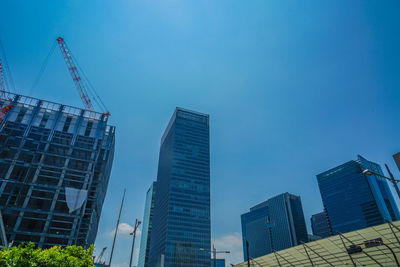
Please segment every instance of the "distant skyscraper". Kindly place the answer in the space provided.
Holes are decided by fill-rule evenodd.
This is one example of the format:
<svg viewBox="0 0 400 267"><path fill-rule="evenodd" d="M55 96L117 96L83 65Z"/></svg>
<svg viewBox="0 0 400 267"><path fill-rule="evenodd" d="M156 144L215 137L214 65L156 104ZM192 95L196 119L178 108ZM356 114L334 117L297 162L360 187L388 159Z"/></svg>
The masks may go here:
<svg viewBox="0 0 400 267"><path fill-rule="evenodd" d="M255 258L267 254L301 244L301 242L308 242L308 236L300 197L288 193L284 193L274 197L251 208L249 212L241 215L242 233L243 242L244 260L247 261L246 244L247 240L249 244L249 253L251 258Z"/></svg>
<svg viewBox="0 0 400 267"><path fill-rule="evenodd" d="M0 100L0 106L5 106L11 104L15 105L6 115L0 127L0 208L2 213L8 241L14 241L14 244L31 241L36 243L40 247L47 247L55 245L80 245L86 248L95 241L99 221L103 203L107 189L114 156L115 134L115 127L107 125L107 118L104 114L24 96L9 94L6 100Z"/></svg>
<svg viewBox="0 0 400 267"><path fill-rule="evenodd" d="M179 108L176 109L165 131L161 140L157 181L157 192L155 198L155 204L149 258L149 267L158 266L163 254L165 267L210 267L210 253L200 249L210 250L210 162L209 139L209 116L204 114Z"/></svg>
<svg viewBox="0 0 400 267"><path fill-rule="evenodd" d="M145 206L143 222L141 237L140 249L139 254L138 267L148 267L148 259L150 247L150 242L152 227L152 223L154 210L154 206L156 189L156 182L153 182L147 192Z"/></svg>
<svg viewBox="0 0 400 267"><path fill-rule="evenodd" d="M329 222L327 216L325 212L322 212L312 215L311 220L311 226L313 234L314 235L324 238L332 235L332 233L330 231Z"/></svg>
<svg viewBox="0 0 400 267"><path fill-rule="evenodd" d="M397 166L400 172L400 152L395 154L394 153L393 157Z"/></svg>
<svg viewBox="0 0 400 267"><path fill-rule="evenodd" d="M384 223L387 220L392 221L400 219L399 212L387 183L385 179L372 175L367 175L363 174L363 169L369 169L375 172L383 175L381 168L378 164L371 162L358 155L357 160L350 161L339 166L317 175L318 183L325 211L327 212L332 234L339 232L344 233Z"/></svg>

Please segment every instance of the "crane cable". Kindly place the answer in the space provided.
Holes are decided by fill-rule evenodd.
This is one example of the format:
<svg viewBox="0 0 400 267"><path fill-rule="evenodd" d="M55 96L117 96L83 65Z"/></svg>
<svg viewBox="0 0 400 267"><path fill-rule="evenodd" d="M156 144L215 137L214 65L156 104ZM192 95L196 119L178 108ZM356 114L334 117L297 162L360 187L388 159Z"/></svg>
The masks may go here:
<svg viewBox="0 0 400 267"><path fill-rule="evenodd" d="M42 77L45 70L48 64L49 60L51 56L54 52L57 43L54 41L52 46L42 65L36 78L32 86L29 91L29 94L27 95L31 95L33 91L37 86L39 82Z"/></svg>
<svg viewBox="0 0 400 267"><path fill-rule="evenodd" d="M88 87L89 91L91 94L93 99L96 103L99 108L105 113L109 111L108 110L104 103L99 96L94 88L94 87L79 64L79 63L71 51L70 53L73 59L83 76L85 81L87 82Z"/></svg>
<svg viewBox="0 0 400 267"><path fill-rule="evenodd" d="M108 110L104 103L99 96L94 88L94 87L90 81L87 77L83 70L80 66L77 60L71 52L70 50L69 52L73 59L83 76L88 85L87 89L88 88L91 94L93 99L96 103L97 105L104 113L108 112ZM45 70L46 69L50 58L54 52L55 49L57 45L57 41L54 41L54 42L48 54L43 62L38 74L29 92L29 96L37 86L41 79Z"/></svg>

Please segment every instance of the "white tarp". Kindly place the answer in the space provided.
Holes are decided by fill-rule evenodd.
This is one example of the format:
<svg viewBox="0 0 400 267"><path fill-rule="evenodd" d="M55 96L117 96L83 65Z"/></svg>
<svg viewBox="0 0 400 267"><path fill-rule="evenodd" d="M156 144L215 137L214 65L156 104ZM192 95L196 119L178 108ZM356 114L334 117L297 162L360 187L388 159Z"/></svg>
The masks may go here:
<svg viewBox="0 0 400 267"><path fill-rule="evenodd" d="M87 192L89 191L82 189L78 189L70 187L65 187L65 192L67 205L69 209L69 213L71 213L76 210L82 207L83 204L87 196Z"/></svg>

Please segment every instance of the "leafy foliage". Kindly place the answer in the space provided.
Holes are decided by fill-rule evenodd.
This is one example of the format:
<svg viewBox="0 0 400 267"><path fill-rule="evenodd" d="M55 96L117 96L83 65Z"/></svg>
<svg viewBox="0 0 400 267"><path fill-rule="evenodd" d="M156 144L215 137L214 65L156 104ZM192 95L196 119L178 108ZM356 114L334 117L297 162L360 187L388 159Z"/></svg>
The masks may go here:
<svg viewBox="0 0 400 267"><path fill-rule="evenodd" d="M22 244L17 247L3 247L0 251L0 266L9 267L92 267L94 266L92 258L93 250L93 245L85 251L81 246L68 246L62 249L60 246L56 246L46 249L35 248L35 244L31 242L27 244Z"/></svg>

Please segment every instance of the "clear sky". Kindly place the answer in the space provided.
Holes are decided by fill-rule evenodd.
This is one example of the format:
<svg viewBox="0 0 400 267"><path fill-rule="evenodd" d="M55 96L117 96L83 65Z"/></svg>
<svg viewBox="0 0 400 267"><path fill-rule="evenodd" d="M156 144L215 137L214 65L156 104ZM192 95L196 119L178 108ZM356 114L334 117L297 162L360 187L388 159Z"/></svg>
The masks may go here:
<svg viewBox="0 0 400 267"><path fill-rule="evenodd" d="M211 114L211 159L212 235L218 249L228 249L232 251L227 260L234 263L242 261L240 215L254 205L280 193L289 192L301 196L307 225L312 214L323 210L315 175L361 155L380 164L388 163L395 175L400 176L390 156L400 150L400 30L400 1L319 1L267 1L209 0L109 1L20 1L2 0L0 7L0 34L18 93L83 107L58 48L54 52L37 87L31 90L40 68L54 41L59 35L63 36L83 69L111 112L110 123L117 126L115 159L96 242L96 252L108 246L105 257L108 261L118 211L124 187L128 190L121 222L125 224L117 241L114 266L128 266L131 240L127 233L136 218L142 219L146 191L157 175L158 154L161 136L176 106Z"/></svg>

